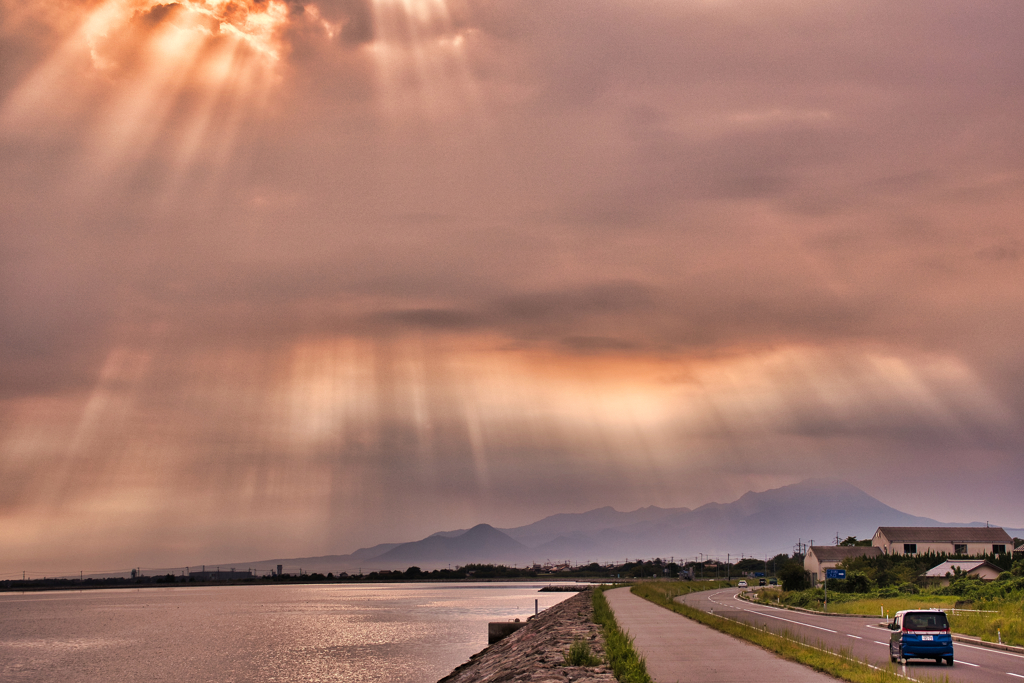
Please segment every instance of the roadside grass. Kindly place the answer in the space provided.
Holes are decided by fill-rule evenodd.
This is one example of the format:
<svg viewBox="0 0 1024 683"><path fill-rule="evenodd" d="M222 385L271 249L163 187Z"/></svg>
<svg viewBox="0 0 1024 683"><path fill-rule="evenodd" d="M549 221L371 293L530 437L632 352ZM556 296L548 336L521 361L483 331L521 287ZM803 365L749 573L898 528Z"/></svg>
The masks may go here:
<svg viewBox="0 0 1024 683"><path fill-rule="evenodd" d="M955 596L921 595L904 595L889 598L875 597L853 597L849 594L833 594L829 592L828 611L833 613L870 615L885 619L887 614L890 618L899 610L939 608L939 609L951 609L959 598ZM787 594L776 590L762 590L757 593L757 601L764 604L777 605L776 597L781 597L781 603L799 606L808 609L821 611L823 605L818 601L800 601L786 600Z"/></svg>
<svg viewBox="0 0 1024 683"><path fill-rule="evenodd" d="M985 641L1024 646L1024 602L979 600L972 603L972 609L983 610L978 612L951 612L960 597L946 595L920 594L886 598L874 596L868 597L854 597L849 594L835 594L839 599L834 599L830 592L827 611L835 613L870 615L889 620L899 610L936 608L946 610L953 632L979 638ZM781 604L791 604L819 611L823 608L819 601L802 601L786 600L786 594L778 591L763 590L758 592L758 603L775 605L777 596L781 598Z"/></svg>
<svg viewBox="0 0 1024 683"><path fill-rule="evenodd" d="M602 625L608 664L619 683L654 683L647 672L644 658L639 655L633 646L633 639L623 632L617 624L613 613L603 593L609 586L602 586L594 588L592 600L594 611L594 622Z"/></svg>
<svg viewBox="0 0 1024 683"><path fill-rule="evenodd" d="M1024 602L997 604L976 601L975 608L981 610L992 610L996 613L959 613L949 615L951 629L955 632L980 638L985 641L997 642L1001 639L1002 643L1011 645L1024 646Z"/></svg>
<svg viewBox="0 0 1024 683"><path fill-rule="evenodd" d="M892 664L880 669L854 658L846 647L835 652L822 643L811 644L787 631L776 633L708 613L675 601L675 597L685 594L730 585L723 582L676 582L654 583L638 583L632 589L634 594L729 635L749 641L782 657L851 683L893 683L903 679ZM949 676L943 676L938 678L920 675L915 671L915 680L929 682L949 682Z"/></svg>

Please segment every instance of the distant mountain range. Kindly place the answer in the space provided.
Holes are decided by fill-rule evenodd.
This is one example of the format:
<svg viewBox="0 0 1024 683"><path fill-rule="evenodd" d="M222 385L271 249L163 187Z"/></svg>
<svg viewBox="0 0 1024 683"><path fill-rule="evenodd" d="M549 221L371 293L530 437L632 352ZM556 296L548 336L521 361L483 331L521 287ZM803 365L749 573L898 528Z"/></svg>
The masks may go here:
<svg viewBox="0 0 1024 683"><path fill-rule="evenodd" d="M283 564L286 571L327 572L405 569L411 566L430 569L474 563L490 563L512 565L571 561L575 563L604 562L657 557L693 558L702 553L706 557L769 557L779 553L791 553L798 541L832 545L836 536L869 538L879 526L984 526L980 523L948 524L904 513L883 503L844 481L832 479L811 479L765 492L748 492L732 503L710 503L694 509L649 507L622 513L609 506L582 513L556 514L519 528L497 529L484 523L469 529L438 532L416 542L381 544L345 555L267 560L233 565L264 570ZM1012 536L1024 537L1024 529L1005 529Z"/></svg>

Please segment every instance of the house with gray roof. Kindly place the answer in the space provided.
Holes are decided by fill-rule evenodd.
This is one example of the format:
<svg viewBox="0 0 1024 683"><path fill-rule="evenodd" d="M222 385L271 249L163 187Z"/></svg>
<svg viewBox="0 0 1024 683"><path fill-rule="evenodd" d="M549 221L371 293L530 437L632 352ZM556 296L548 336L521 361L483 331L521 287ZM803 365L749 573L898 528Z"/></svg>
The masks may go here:
<svg viewBox="0 0 1024 683"><path fill-rule="evenodd" d="M846 559L858 557L875 557L882 554L881 549L871 546L815 546L811 545L808 549L804 559L804 569L809 573L812 586L815 586L824 579L826 569L835 568Z"/></svg>
<svg viewBox="0 0 1024 683"><path fill-rule="evenodd" d="M1001 527L950 527L879 527L872 538L872 546L879 548L886 554L924 554L929 552L948 555L975 556L989 554L1003 554L1013 549L1013 540Z"/></svg>
<svg viewBox="0 0 1024 683"><path fill-rule="evenodd" d="M923 573L921 577L930 583L944 586L948 586L952 578L958 573L964 573L986 580L996 580L1003 569L985 560L947 560Z"/></svg>

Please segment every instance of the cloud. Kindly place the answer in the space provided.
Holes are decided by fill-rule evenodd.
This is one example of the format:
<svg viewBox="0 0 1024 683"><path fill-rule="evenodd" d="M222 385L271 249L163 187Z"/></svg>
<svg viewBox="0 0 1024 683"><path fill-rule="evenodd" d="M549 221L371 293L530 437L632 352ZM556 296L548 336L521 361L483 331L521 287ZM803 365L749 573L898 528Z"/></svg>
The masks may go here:
<svg viewBox="0 0 1024 683"><path fill-rule="evenodd" d="M988 516L1024 526L1011 504L1018 480L1024 378L1019 357L1021 169L1019 4L909 3L663 3L429 0L412 16L391 0L235 3L2 2L0 96L0 455L4 528L20 528L15 562L40 556L41 537L65 528L71 542L88 525L142 538L147 524L163 528L168 545L145 550L155 563L185 555L331 552L486 521L504 526L572 506L694 505L814 474L844 476L912 512L953 520L974 510L935 509L935 497L877 483L876 472L933 462L924 491L951 491L947 471L959 466L958 485L994 492ZM129 552L96 531L96 551L130 565ZM557 473L586 470L584 487ZM187 533L161 521L187 515Z"/></svg>

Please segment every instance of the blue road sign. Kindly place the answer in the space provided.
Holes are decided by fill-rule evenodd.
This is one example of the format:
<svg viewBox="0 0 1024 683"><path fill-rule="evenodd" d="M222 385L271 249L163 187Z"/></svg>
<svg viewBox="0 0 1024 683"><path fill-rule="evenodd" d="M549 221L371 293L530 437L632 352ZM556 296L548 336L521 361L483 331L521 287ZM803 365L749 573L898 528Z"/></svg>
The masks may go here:
<svg viewBox="0 0 1024 683"><path fill-rule="evenodd" d="M826 579L846 579L846 571L843 569L826 569Z"/></svg>

